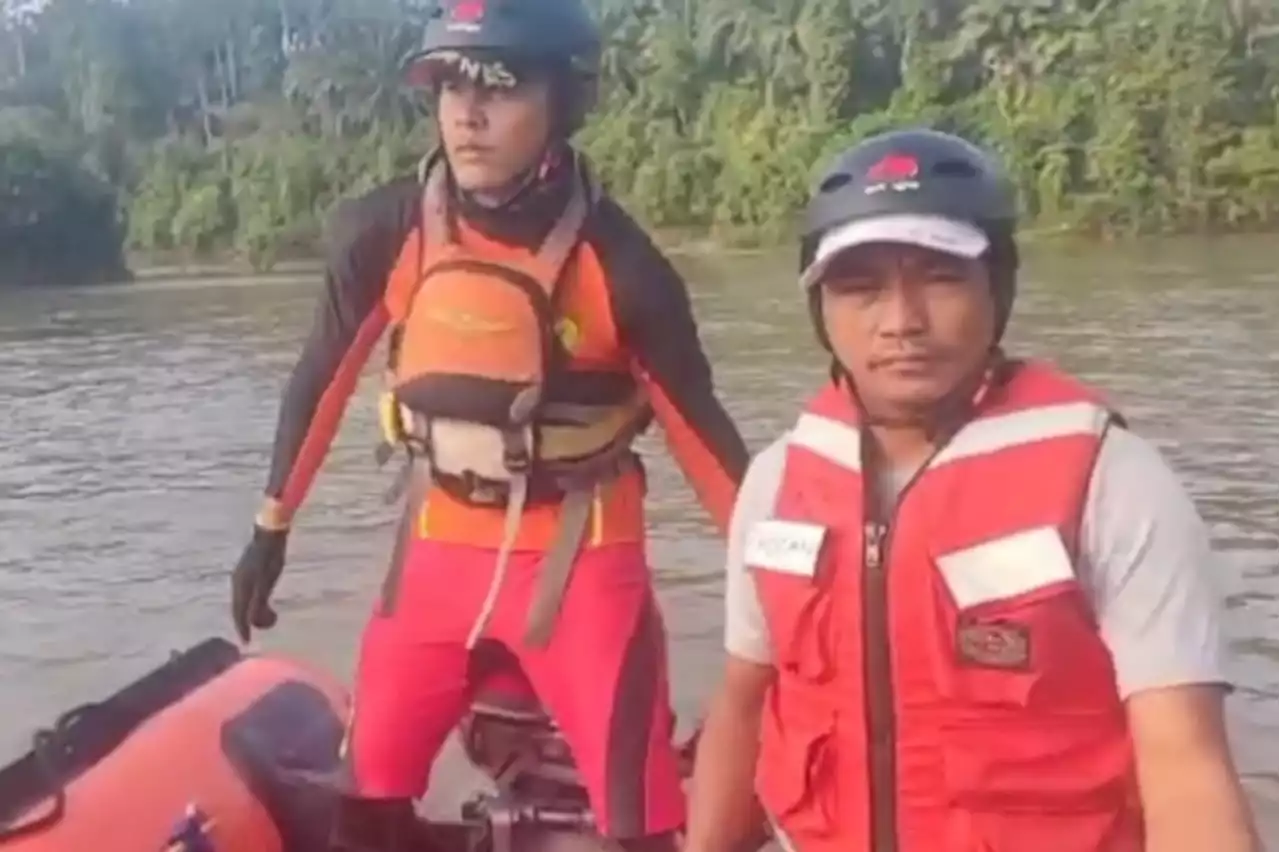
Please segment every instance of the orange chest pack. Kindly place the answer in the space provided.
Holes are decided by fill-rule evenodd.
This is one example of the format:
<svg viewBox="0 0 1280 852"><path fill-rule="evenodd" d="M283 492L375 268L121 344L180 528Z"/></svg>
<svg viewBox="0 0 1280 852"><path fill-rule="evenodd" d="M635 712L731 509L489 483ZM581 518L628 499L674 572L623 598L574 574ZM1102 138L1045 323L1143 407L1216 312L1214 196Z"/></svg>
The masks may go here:
<svg viewBox="0 0 1280 852"><path fill-rule="evenodd" d="M419 275L388 291L386 304L396 336L389 377L400 423L400 439L429 459L437 473L503 484L530 470L536 453L534 425L543 405L547 380L561 355L555 333L557 289L578 240L591 201L584 177L576 180L569 202L538 251L475 251L458 238L448 217L445 168L424 163L422 219L418 241Z"/></svg>

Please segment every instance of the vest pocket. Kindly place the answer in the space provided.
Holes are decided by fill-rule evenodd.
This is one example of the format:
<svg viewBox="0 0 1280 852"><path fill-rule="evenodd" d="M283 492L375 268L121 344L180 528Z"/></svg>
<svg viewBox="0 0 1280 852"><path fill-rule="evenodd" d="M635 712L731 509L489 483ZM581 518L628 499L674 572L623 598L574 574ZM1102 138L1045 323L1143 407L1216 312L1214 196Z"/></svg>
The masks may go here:
<svg viewBox="0 0 1280 852"><path fill-rule="evenodd" d="M1031 849L1067 852L1140 852L1142 830L1132 773L1131 754L1122 724L1113 717L1074 718L1036 715L1023 718L995 717L981 721L971 720L944 722L943 771L954 823L964 827L956 833L973 838L963 849L985 852L1020 852Z"/></svg>
<svg viewBox="0 0 1280 852"><path fill-rule="evenodd" d="M954 848L959 852L1069 852L1144 852L1145 844L1140 812L1113 809L1100 809L1092 812L1061 814L1038 812L1012 812L972 811L953 814L954 825L951 836L962 838Z"/></svg>
<svg viewBox="0 0 1280 852"><path fill-rule="evenodd" d="M941 651L936 659L939 694L958 714L989 713L1000 708L1080 718L1113 712L1119 705L1110 656L1095 627L1078 584L1066 581L1019 596L940 614L939 623Z"/></svg>
<svg viewBox="0 0 1280 852"><path fill-rule="evenodd" d="M996 716L982 720L953 720L943 723L943 755L944 773L953 802L983 808L1067 812L1089 811L1099 804L1113 801L1116 795L1132 789L1131 749L1121 720L1100 716L1090 719L1036 715L1023 718Z"/></svg>
<svg viewBox="0 0 1280 852"><path fill-rule="evenodd" d="M935 658L940 705L941 756L951 833L957 848L970 852L1139 852L1142 824L1135 805L1131 749L1109 657L1056 531L1035 529L935 557L939 579L938 646Z"/></svg>
<svg viewBox="0 0 1280 852"><path fill-rule="evenodd" d="M820 712L801 695L793 694L796 687L781 681L771 693L762 717L762 732L755 784L757 793L764 808L789 837L801 842L807 837L830 837L837 828L838 777L835 771L834 717ZM779 689L793 692L788 696L779 695Z"/></svg>
<svg viewBox="0 0 1280 852"><path fill-rule="evenodd" d="M1055 704L1060 693L1073 708L1079 702L1069 694L1079 691L1069 684L1082 678L1091 682L1100 674L1094 651L1102 649L1068 553L1056 528L1040 527L933 556L939 604L937 673L940 694L962 715L967 708L987 714L995 708L1021 709L1045 704L1051 694Z"/></svg>
<svg viewBox="0 0 1280 852"><path fill-rule="evenodd" d="M833 672L829 642L832 601L827 589L811 580L784 575L766 568L752 567L773 644L777 666L783 672L811 684L825 683L831 679Z"/></svg>

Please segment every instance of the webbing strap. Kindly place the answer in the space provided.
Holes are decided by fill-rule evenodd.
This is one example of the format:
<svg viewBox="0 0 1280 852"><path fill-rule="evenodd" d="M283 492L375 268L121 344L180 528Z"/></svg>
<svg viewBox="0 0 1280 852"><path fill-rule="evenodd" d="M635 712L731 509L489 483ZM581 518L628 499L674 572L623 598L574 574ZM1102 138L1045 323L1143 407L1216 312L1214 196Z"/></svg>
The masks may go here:
<svg viewBox="0 0 1280 852"><path fill-rule="evenodd" d="M556 539L542 561L535 591L527 616L524 643L531 647L543 648L549 643L570 576L589 524L595 501L595 487L568 490L561 506L561 517Z"/></svg>
<svg viewBox="0 0 1280 852"><path fill-rule="evenodd" d="M528 494L529 481L526 473L513 477L505 515L503 535L492 580L480 613L473 626L466 643L466 649L473 649L480 638L491 617L508 568L510 555L519 531Z"/></svg>
<svg viewBox="0 0 1280 852"><path fill-rule="evenodd" d="M588 212L589 204L588 193L583 172L575 168L575 176L569 200L544 240L537 254L558 279L569 257L577 243Z"/></svg>
<svg viewBox="0 0 1280 852"><path fill-rule="evenodd" d="M390 615L394 610L397 602L404 565L411 543L415 535L418 516L427 497L431 484L430 466L426 460L415 454L406 464L407 474L402 483L408 487L403 511L398 527L390 564L382 588L382 615Z"/></svg>
<svg viewBox="0 0 1280 852"><path fill-rule="evenodd" d="M527 615L524 643L530 647L543 648L549 643L577 556L586 537L595 503L595 485L570 489L562 500L557 536L542 562L533 598ZM407 477L407 491L389 568L382 588L382 613L387 616L394 612L409 545L416 533L416 524L431 485L430 463L415 455ZM528 499L529 481L526 474L512 478L504 519L503 533L493 577L480 612L467 638L466 647L471 650L480 639L492 615L508 569L510 557L519 531Z"/></svg>
<svg viewBox="0 0 1280 852"><path fill-rule="evenodd" d="M446 215L447 211L446 170L443 157L433 154L423 158L419 167L419 183L423 186L422 199L422 229L420 243L420 254L419 272L421 272L421 261L426 245L441 245L447 240L448 234Z"/></svg>
<svg viewBox="0 0 1280 852"><path fill-rule="evenodd" d="M599 192L584 163L575 157L573 183L569 200L535 255L553 272L552 280L544 282L546 286L553 288L576 245L590 208L599 197ZM447 206L446 167L444 157L434 154L424 158L419 165L419 183L423 186L422 201L422 236L420 246L444 244L449 238L447 223Z"/></svg>

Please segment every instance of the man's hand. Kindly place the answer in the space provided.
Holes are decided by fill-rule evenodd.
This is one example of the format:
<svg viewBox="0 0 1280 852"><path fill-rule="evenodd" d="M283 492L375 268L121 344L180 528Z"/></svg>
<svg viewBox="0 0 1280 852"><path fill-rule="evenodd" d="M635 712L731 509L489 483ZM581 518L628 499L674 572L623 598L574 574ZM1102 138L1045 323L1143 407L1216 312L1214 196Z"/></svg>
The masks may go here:
<svg viewBox="0 0 1280 852"><path fill-rule="evenodd" d="M243 552L232 574L232 614L237 633L243 643L251 639L251 628L270 629L277 622L277 615L268 602L283 569L289 527L276 501L268 500L256 519L252 539Z"/></svg>
<svg viewBox="0 0 1280 852"><path fill-rule="evenodd" d="M1212 685L1191 685L1141 691L1131 696L1127 703L1147 832L1147 852L1261 852L1261 845L1252 822L1250 808L1233 765L1225 730L1223 687Z"/></svg>

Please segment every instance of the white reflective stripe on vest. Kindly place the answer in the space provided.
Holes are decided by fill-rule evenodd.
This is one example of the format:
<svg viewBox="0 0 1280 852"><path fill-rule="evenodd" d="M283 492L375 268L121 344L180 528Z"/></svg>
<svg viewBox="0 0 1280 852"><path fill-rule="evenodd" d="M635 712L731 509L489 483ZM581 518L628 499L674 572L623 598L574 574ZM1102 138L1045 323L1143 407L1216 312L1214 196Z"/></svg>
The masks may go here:
<svg viewBox="0 0 1280 852"><path fill-rule="evenodd" d="M1039 407L969 422L934 458L929 467L937 467L957 460L995 453L999 451L1050 439L1082 435L1101 435L1111 417L1107 410L1087 402L1077 402Z"/></svg>
<svg viewBox="0 0 1280 852"><path fill-rule="evenodd" d="M935 562L958 608L962 610L985 603L1006 599L1075 579L1075 569L1070 555L1056 527L1047 526L1022 530L968 547L938 555Z"/></svg>
<svg viewBox="0 0 1280 852"><path fill-rule="evenodd" d="M791 443L805 448L836 464L853 471L859 471L861 467L861 437L857 429L846 424L823 416L805 412L800 417L789 439Z"/></svg>
<svg viewBox="0 0 1280 852"><path fill-rule="evenodd" d="M958 460L993 454L999 451L1050 439L1080 435L1101 435L1112 415L1106 410L1087 401L1045 406L1012 413L977 419L965 425L929 463L932 469ZM838 465L855 472L861 471L861 435L855 427L823 416L805 412L799 418L789 437L790 444L807 449Z"/></svg>

